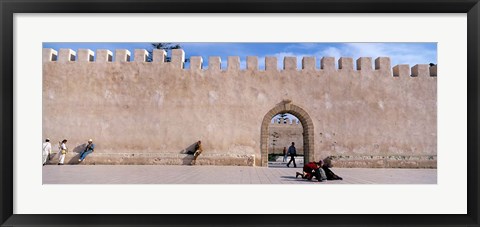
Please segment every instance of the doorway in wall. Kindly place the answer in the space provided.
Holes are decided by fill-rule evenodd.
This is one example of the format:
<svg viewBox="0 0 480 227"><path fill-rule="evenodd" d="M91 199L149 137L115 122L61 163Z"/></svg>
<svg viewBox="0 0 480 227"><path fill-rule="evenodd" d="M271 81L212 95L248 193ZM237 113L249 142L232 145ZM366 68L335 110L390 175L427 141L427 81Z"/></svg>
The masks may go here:
<svg viewBox="0 0 480 227"><path fill-rule="evenodd" d="M312 120L306 111L300 107L287 101L283 101L265 114L261 128L261 166L269 166L273 167L277 166L276 160L280 157L275 158L276 154L283 155L283 148L286 147L287 151L293 141L298 148L297 153L299 160L303 158L303 162L308 162L313 159L314 143L314 129ZM281 133L278 128L283 128L302 128L298 132L287 134L282 137ZM303 167L303 164L296 163L298 168ZM290 123L289 116L291 116L292 122ZM294 126L294 120L298 120L298 124L296 121ZM289 167L293 167L293 163L291 163ZM278 123L273 123L276 119ZM288 157L287 161L290 161L290 157ZM287 118L286 123L284 118ZM285 162L284 167L287 167ZM283 158L281 160L283 163ZM289 129L284 130L288 131Z"/></svg>
<svg viewBox="0 0 480 227"><path fill-rule="evenodd" d="M268 161L268 167L285 167L290 162L291 158L288 154L289 149L293 142L296 152L295 161L295 165L299 166L303 166L304 161L303 136L303 127L301 123L298 118L291 114L288 113L276 114L272 119L271 123L268 127L269 134ZM293 161L291 161L290 166L294 167Z"/></svg>

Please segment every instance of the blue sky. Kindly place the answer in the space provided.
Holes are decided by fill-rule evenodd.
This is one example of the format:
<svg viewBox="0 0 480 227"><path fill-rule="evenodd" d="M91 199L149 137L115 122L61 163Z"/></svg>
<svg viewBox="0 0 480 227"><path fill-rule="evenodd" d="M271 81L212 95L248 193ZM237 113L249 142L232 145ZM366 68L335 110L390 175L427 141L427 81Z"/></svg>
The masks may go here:
<svg viewBox="0 0 480 227"><path fill-rule="evenodd" d="M179 43L184 50L187 58L191 56L203 56L204 68L208 68L208 56L220 56L222 60L222 68L226 68L227 56L239 56L241 61L241 68L246 68L246 56L258 56L260 69L264 69L264 60L265 56L277 56L280 69L284 56L297 56L298 67L301 68L301 60L303 56L313 56L317 57L317 67L319 67L319 59L324 56L335 57L337 61L339 57L352 57L356 59L359 57L383 57L387 56L391 58L392 66L399 64L410 64L410 66L417 64L437 63L437 43ZM43 48L52 48L58 51L61 48L69 48L75 51L79 49L90 49L94 51L98 49L108 49L113 52L117 49L128 49L132 54L132 61L133 57L134 49L151 49L151 43L143 43L43 43Z"/></svg>
<svg viewBox="0 0 480 227"><path fill-rule="evenodd" d="M398 64L408 64L412 66L416 64L426 64L433 63L437 64L437 43L179 43L185 52L187 58L194 56L203 56L203 68L208 68L208 56L220 56L222 60L222 68L226 68L227 60L227 56L239 56L241 61L241 68L246 68L246 56L258 56L260 69L264 69L265 56L276 56L278 59L278 66L281 70L284 56L297 56L298 69L301 69L301 60L303 56L315 56L318 69L321 56L335 57L338 62L339 57L350 57L354 58L354 62L359 57L372 57L373 59L387 56L391 58L392 67ZM151 43L93 43L89 42L83 43L43 43L43 48L51 48L58 51L61 48L69 48L75 51L79 49L90 49L94 51L98 49L108 49L114 53L116 49L127 49L132 53L131 57L133 61L133 57L134 49L145 49L149 50L152 48ZM287 116L291 119L297 119L292 115ZM188 62L185 67L189 67Z"/></svg>

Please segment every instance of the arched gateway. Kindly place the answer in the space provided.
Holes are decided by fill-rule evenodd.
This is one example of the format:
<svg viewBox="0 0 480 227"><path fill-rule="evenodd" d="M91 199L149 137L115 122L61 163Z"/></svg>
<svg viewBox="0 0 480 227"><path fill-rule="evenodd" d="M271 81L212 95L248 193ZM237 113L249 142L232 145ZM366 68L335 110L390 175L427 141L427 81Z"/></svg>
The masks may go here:
<svg viewBox="0 0 480 227"><path fill-rule="evenodd" d="M306 111L298 106L291 103L291 100L284 100L268 112L264 117L262 122L261 131L261 166L268 166L268 147L269 145L268 140L269 136L268 127L273 117L278 114L288 113L293 115L299 119L302 125L303 129L304 162L307 163L312 160L314 160L314 128L312 120Z"/></svg>

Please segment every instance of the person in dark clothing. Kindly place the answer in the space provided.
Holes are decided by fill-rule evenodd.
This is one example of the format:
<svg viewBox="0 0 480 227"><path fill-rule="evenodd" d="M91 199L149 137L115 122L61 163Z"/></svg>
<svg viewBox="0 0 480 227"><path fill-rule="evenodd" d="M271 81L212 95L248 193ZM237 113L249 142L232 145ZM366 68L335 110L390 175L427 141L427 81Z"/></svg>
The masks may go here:
<svg viewBox="0 0 480 227"><path fill-rule="evenodd" d="M201 143L201 141L198 141L195 146L194 158L193 159L191 163L191 165L195 165L196 163L196 161L198 157L203 151Z"/></svg>
<svg viewBox="0 0 480 227"><path fill-rule="evenodd" d="M320 182L324 181L321 179L320 172L321 164L316 162L310 162L306 164L305 164L303 168L303 173L297 172L296 174L296 178L298 178L298 176L302 176L303 179L313 180L311 179L314 177Z"/></svg>
<svg viewBox="0 0 480 227"><path fill-rule="evenodd" d="M294 167L296 168L296 164L295 160L296 152L295 144L293 141L292 144L289 148L288 150L288 154L291 158L287 165L288 168L290 164L293 160Z"/></svg>
<svg viewBox="0 0 480 227"><path fill-rule="evenodd" d="M332 166L332 162L331 158L328 157L323 160L324 164L322 167L327 177L327 180L343 180L343 178L337 175L330 169L333 165Z"/></svg>

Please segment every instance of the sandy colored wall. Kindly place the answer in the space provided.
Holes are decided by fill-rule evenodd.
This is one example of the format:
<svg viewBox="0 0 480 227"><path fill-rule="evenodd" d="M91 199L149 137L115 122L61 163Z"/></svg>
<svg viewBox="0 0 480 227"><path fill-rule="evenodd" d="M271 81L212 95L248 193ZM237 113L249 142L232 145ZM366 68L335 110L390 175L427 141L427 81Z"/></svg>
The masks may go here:
<svg viewBox="0 0 480 227"><path fill-rule="evenodd" d="M266 57L266 70L258 70L258 57L247 57L247 69L240 69L240 57L228 57L228 68L220 70L220 57L210 57L208 69L201 69L202 57L190 57L190 69L183 69L184 53L180 50L173 51L172 62L164 62L165 53L157 49L154 53L154 62L144 62L146 52L140 49L135 52L135 61L128 62L128 50L115 51L115 62L109 62L110 51L99 49L93 62L93 51L85 50L74 51L62 49L58 53L51 49L43 49L43 137L49 137L55 142L64 138L69 139L70 149L74 149L90 138L94 139L99 153L147 154L180 154L198 140L202 140L205 154L220 155L241 155L254 156L256 166L260 161L260 128L265 114L283 100L288 99L308 112L314 124L314 158L318 159L333 155L339 165L350 166L386 166L385 161L363 164L358 160L392 158L409 159L417 157L433 160L424 167L436 167L437 109L436 99L437 95L436 68L425 65L417 65L411 68L407 65L390 67L390 58L379 58L373 63L371 58L361 58L356 61L357 68L351 58L341 58L338 63L341 69L336 68L334 58L322 58L321 69L315 68L315 58L302 58L303 69L296 69L296 57L285 57L283 70L277 70L277 58ZM425 164L415 164L420 167Z"/></svg>
<svg viewBox="0 0 480 227"><path fill-rule="evenodd" d="M269 131L269 146L268 153L282 154L284 146L287 150L287 151L293 141L295 143L295 147L298 155L303 155L303 128L300 122L296 121L292 123L293 122L287 119L286 125L284 121L280 123L278 122L271 123L268 127Z"/></svg>

